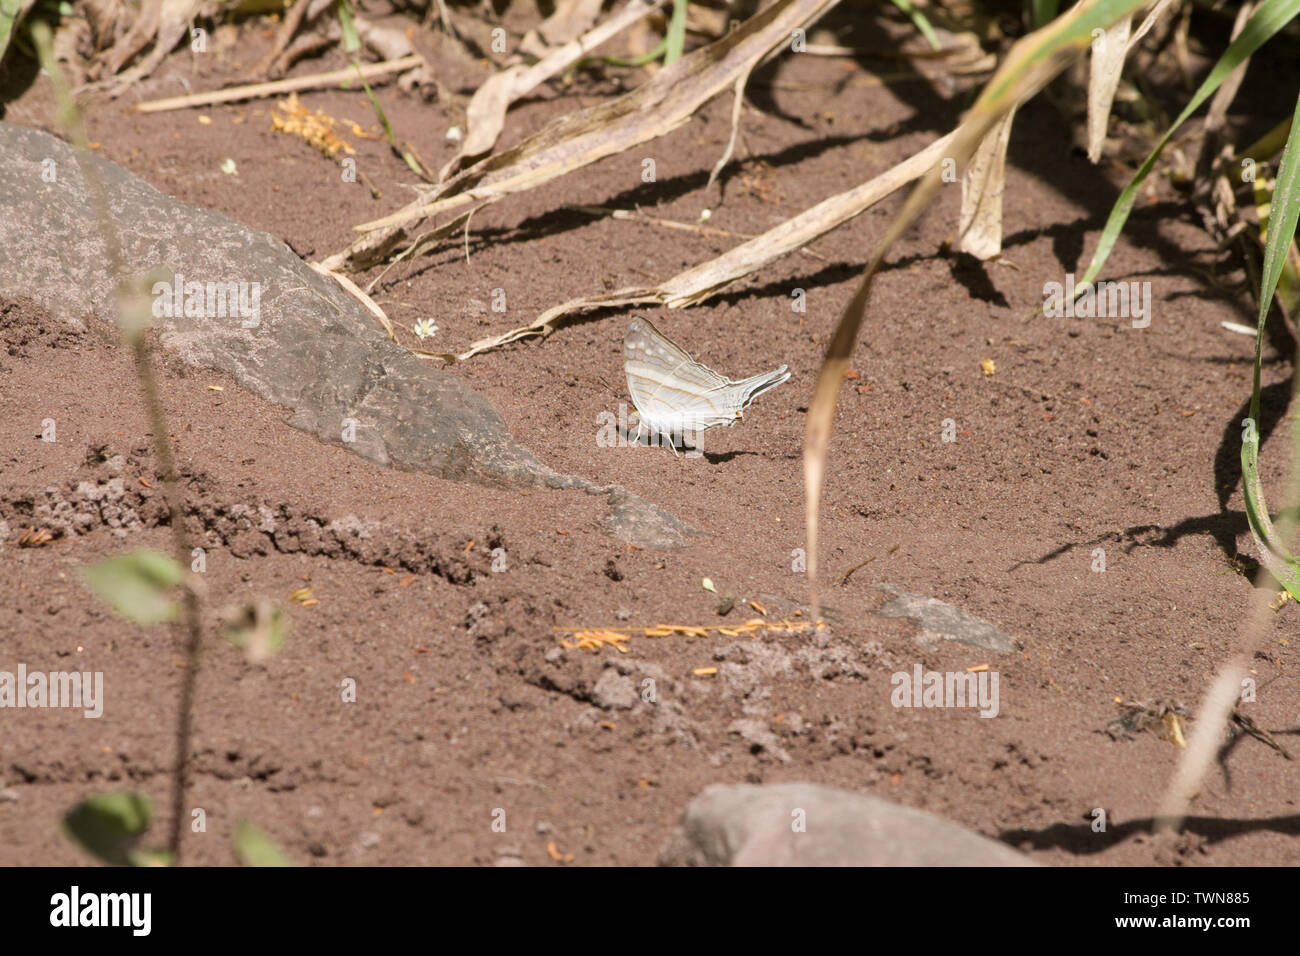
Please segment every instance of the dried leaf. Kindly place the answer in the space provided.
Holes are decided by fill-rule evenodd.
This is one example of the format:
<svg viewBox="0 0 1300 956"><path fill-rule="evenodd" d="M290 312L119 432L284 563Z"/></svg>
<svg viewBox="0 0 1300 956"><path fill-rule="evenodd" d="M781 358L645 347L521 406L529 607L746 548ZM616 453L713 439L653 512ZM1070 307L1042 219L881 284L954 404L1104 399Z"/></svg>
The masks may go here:
<svg viewBox="0 0 1300 956"><path fill-rule="evenodd" d="M105 61L111 74L115 74L152 40L153 48L145 58L107 85L110 95L115 96L150 76L178 44L190 35L190 24L194 21L203 0L150 0L145 4L143 14L134 24L132 30L107 53Z"/></svg>
<svg viewBox="0 0 1300 956"><path fill-rule="evenodd" d="M1095 164L1100 160L1107 129L1110 112L1128 50L1132 18L1126 17L1098 34L1093 42L1089 79L1087 119L1087 146L1089 159Z"/></svg>
<svg viewBox="0 0 1300 956"><path fill-rule="evenodd" d="M865 183L827 199L791 219L709 261L686 270L654 287L624 289L571 300L546 310L535 321L502 334L478 340L462 353L444 357L461 361L528 336L549 335L568 317L587 310L627 305L657 304L676 309L701 303L734 282L799 249L855 217L938 164L948 151L953 133L934 142L911 157Z"/></svg>
<svg viewBox="0 0 1300 956"><path fill-rule="evenodd" d="M348 248L324 261L332 269L351 261L353 268L363 268L375 248L391 247L393 237L402 234L406 225L472 204L487 205L517 192L528 190L674 130L686 122L703 105L730 86L775 47L786 42L795 28L817 19L839 0L776 0L726 36L665 68L636 90L618 98L560 118L511 149L475 164L390 216L356 227L364 235Z"/></svg>
<svg viewBox="0 0 1300 956"><path fill-rule="evenodd" d="M630 0L629 4L600 26L552 51L533 65L516 64L491 75L474 94L465 111L465 124L470 128L458 152L444 168L438 178L444 181L463 165L493 148L506 122L506 112L515 101L527 95L556 74L562 73L591 51L664 4L667 0L653 0L652 4L641 0Z"/></svg>
<svg viewBox="0 0 1300 956"><path fill-rule="evenodd" d="M959 232L959 246L961 250L981 260L989 260L1001 254L1003 196L1005 189L1005 165L1010 132L1015 113L1013 108L990 131L975 150L962 181L962 205Z"/></svg>

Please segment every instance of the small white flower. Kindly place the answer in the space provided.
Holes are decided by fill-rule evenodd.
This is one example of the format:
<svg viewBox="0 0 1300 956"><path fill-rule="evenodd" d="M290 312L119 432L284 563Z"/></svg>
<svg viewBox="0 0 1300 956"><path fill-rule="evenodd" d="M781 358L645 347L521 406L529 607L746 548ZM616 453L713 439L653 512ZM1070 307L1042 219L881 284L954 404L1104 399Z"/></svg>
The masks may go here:
<svg viewBox="0 0 1300 956"><path fill-rule="evenodd" d="M451 126L446 132L446 139L453 142L460 142L463 137L462 132L458 126Z"/></svg>
<svg viewBox="0 0 1300 956"><path fill-rule="evenodd" d="M413 328L414 333L421 341L435 334L438 330L438 326L429 317L416 322Z"/></svg>
<svg viewBox="0 0 1300 956"><path fill-rule="evenodd" d="M221 164L221 171L227 175L237 175L237 166L235 161L231 158L225 158Z"/></svg>

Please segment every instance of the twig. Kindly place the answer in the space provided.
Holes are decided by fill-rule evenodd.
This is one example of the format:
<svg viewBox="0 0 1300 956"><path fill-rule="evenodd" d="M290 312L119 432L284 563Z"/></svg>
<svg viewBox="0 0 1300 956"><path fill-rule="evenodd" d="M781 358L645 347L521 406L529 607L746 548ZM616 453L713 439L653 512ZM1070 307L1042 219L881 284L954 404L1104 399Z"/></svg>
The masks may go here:
<svg viewBox="0 0 1300 956"><path fill-rule="evenodd" d="M260 61L249 70L247 76L266 76L271 70L280 54L286 50L302 22L312 0L296 0L280 26L271 47Z"/></svg>
<svg viewBox="0 0 1300 956"><path fill-rule="evenodd" d="M869 558L845 572L842 576L832 583L832 587L844 585L853 573L877 559L880 555L876 555ZM899 550L900 545L896 544L887 551L887 556L892 554Z"/></svg>
<svg viewBox="0 0 1300 956"><path fill-rule="evenodd" d="M420 55L414 54L402 58L322 73L270 82L252 84L213 91L138 103L135 108L140 112L151 113L273 96L287 92L336 86L355 80L358 69L364 79L380 77L418 67L425 62Z"/></svg>
<svg viewBox="0 0 1300 956"><path fill-rule="evenodd" d="M751 240L758 237L752 234L741 233L714 227L682 222L648 215L639 211L619 210L596 206L579 205L570 208L595 216L606 216L625 221L639 222L676 230L691 232L707 237L724 237ZM798 251L824 262L826 258L806 247L801 247Z"/></svg>
<svg viewBox="0 0 1300 956"><path fill-rule="evenodd" d="M1293 759L1289 752L1278 743L1269 732L1264 730L1256 725L1252 718L1240 713L1239 709L1234 708L1232 712L1232 721L1247 734L1259 740L1282 755L1287 760Z"/></svg>
<svg viewBox="0 0 1300 956"><path fill-rule="evenodd" d="M840 586L846 583L851 575L868 564L876 560L878 556L873 556L846 571L840 578L833 582L832 586Z"/></svg>
<svg viewBox="0 0 1300 956"><path fill-rule="evenodd" d="M386 314L369 295L358 287L350 278L319 263L307 263L313 270L320 274L334 279L351 295L364 305L385 330L391 341L397 344L401 344L396 334L393 324Z"/></svg>

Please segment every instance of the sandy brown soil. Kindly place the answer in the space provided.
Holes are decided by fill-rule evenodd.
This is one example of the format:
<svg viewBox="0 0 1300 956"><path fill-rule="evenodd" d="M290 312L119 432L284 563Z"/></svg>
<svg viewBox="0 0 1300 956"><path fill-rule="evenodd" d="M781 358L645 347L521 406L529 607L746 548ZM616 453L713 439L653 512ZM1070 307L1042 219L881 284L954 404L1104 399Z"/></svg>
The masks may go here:
<svg viewBox="0 0 1300 956"><path fill-rule="evenodd" d="M1013 132L1003 261L988 264L936 251L953 230L960 199L955 185L899 247L882 277L838 412L825 498L823 561L828 581L873 556L877 558L827 593L828 637L633 638L629 653L558 651L554 626L718 624L717 601L700 580L782 615L807 599L791 553L804 545L800 455L806 407L828 336L899 196L813 245L823 259L794 255L698 309L645 313L696 356L735 378L787 362L794 379L757 401L742 426L709 432L702 459L656 449L597 447L598 415L627 401L619 351L628 314L611 314L469 361L456 371L500 408L514 434L553 468L627 486L708 534L685 551L666 555L628 548L602 532L600 502L582 493L490 489L381 469L287 427L284 414L219 377L160 359L174 445L184 467L192 528L210 543L206 581L213 606L264 594L287 606L293 631L283 654L256 668L213 634L199 684L193 805L207 809L209 832L186 840L191 863L226 863L235 820L255 820L298 862L395 864L552 863L547 844L579 863L650 864L689 799L710 783L807 780L874 794L938 813L1055 864L1294 864L1300 860L1296 765L1252 739L1239 740L1204 790L1178 847L1157 851L1145 832L1180 751L1151 733L1116 741L1103 733L1119 697L1196 703L1236 637L1251 583L1239 568L1251 551L1235 464L1253 344L1219 322L1252 321L1247 300L1227 297L1206 279L1220 258L1184 197L1159 182L1110 260L1112 277L1151 282L1154 321L1032 318L1046 281L1061 281L1091 247L1123 175L1070 151L1070 124L1041 98L1024 108ZM104 333L72 334L20 300L0 305L0 515L15 540L42 501L81 501L76 485L118 478L80 536L0 552L0 668L104 670L109 703L98 721L55 710L0 713L0 789L0 863L82 861L58 832L61 812L108 787L136 787L165 807L181 659L170 633L123 624L78 582L78 566L129 547L169 545L129 354ZM443 348L514 327L564 299L666 276L728 248L730 241L555 210L576 203L651 208L661 216L753 234L891 165L952 127L967 101L938 98L925 82L867 86L876 64L795 57L757 85L723 201L703 186L728 134L726 97L674 134L476 215L471 238L392 271L376 297L401 327L432 315ZM317 259L344 246L351 227L405 203L410 174L381 142L351 138L380 202L306 145L271 131L265 102L139 117L130 95L90 109L89 130L101 153L184 201L219 209ZM882 582L955 604L1002 628L1021 645L1007 656L949 643L921 650L910 622L877 618ZM892 708L889 675L917 664L946 672L989 663L1001 676L1001 714ZM1250 715L1296 750L1297 608L1275 614L1253 664L1260 690ZM270 32L245 28L237 47L194 61L178 55L137 98L213 87L259 57ZM444 132L460 115L385 86L378 92L392 122L435 169L453 154ZM610 81L548 89L510 113L506 142L614 91ZM1247 83L1247 140L1286 114L1295 65ZM657 684L659 703L622 710L594 688L608 669ZM359 93L304 94L305 104L373 127L373 115ZM38 81L5 111L9 122L48 125L49 88ZM1273 421L1284 412L1289 366L1270 355L1268 405ZM473 89L483 68L449 60L439 78L454 90ZM1265 487L1279 488L1285 461L1276 436L1262 450ZM490 548L505 547L509 570L492 574ZM640 182L644 156L657 158L658 183ZM358 703L340 703L343 678L357 679ZM791 289L807 289L807 315L791 312ZM58 443L40 441L42 419L58 421ZM287 603L307 583L320 604ZM1107 832L1090 829L1095 807L1108 810ZM358 533L308 534L334 520ZM944 419L956 421L958 441L940 441ZM492 831L494 809L506 810L507 833ZM280 535L257 530L267 508ZM489 308L500 287L508 311Z"/></svg>

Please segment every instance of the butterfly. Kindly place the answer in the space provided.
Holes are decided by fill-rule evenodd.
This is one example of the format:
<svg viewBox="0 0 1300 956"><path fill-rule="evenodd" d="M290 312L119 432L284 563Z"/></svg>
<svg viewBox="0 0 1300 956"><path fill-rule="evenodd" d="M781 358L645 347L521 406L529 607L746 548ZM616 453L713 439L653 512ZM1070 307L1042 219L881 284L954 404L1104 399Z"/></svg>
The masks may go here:
<svg viewBox="0 0 1300 956"><path fill-rule="evenodd" d="M743 412L757 396L788 380L792 376L786 365L739 381L733 381L696 361L683 349L664 335L646 318L633 317L623 344L624 365L629 391L638 416L637 439L643 426L651 432L669 437L675 447L677 437L722 425L731 426L743 420Z"/></svg>

